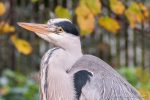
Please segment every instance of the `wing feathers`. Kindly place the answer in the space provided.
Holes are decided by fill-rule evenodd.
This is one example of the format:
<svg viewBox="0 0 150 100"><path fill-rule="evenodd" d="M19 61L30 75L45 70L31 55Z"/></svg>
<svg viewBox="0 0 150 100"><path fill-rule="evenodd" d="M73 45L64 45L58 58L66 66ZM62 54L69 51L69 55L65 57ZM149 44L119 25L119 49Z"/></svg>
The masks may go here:
<svg viewBox="0 0 150 100"><path fill-rule="evenodd" d="M80 95L81 95L81 91L84 85L88 82L90 82L90 77L94 76L92 75L93 74L85 70L83 70L76 72L74 75L74 85L76 93L77 98L79 99Z"/></svg>
<svg viewBox="0 0 150 100"><path fill-rule="evenodd" d="M84 55L80 60L75 63L70 71L70 75L71 74L75 75L74 74L81 70L85 70L93 73L93 75L90 79L90 82L85 82L87 83L83 86L81 95L79 100L142 100L141 97L137 91L122 77L110 66L103 61L98 58L91 55Z"/></svg>

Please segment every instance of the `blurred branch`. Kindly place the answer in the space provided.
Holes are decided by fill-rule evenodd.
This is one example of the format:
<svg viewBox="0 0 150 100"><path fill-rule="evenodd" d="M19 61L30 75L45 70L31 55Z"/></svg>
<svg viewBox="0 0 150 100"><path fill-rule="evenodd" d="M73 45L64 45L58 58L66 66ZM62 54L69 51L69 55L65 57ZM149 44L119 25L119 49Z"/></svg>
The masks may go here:
<svg viewBox="0 0 150 100"><path fill-rule="evenodd" d="M16 0L11 0L9 1L10 5L9 14L11 14L10 17L10 22L13 26L15 22L15 13L14 9L15 3ZM11 66L10 66L12 70L15 70L16 65L15 61L16 63L15 54L15 49L13 45L11 44L13 43L8 43L10 44L11 52L10 63L11 61Z"/></svg>

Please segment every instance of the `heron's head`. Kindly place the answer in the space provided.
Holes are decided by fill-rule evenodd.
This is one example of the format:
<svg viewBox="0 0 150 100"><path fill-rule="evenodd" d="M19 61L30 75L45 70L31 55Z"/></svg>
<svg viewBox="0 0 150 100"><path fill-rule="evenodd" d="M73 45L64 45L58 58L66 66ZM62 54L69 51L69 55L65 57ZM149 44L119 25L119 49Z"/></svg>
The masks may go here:
<svg viewBox="0 0 150 100"><path fill-rule="evenodd" d="M71 46L76 45L80 45L80 42L79 33L76 27L70 20L61 18L57 18L55 19L50 19L47 24L41 24L29 23L19 22L18 25L37 34L40 37L48 42L60 47L64 49L71 48Z"/></svg>

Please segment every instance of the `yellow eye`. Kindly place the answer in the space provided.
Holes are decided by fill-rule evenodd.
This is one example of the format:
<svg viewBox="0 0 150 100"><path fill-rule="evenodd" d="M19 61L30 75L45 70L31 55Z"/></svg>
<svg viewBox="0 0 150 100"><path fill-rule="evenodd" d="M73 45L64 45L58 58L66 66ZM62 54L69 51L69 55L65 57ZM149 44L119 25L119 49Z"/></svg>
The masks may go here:
<svg viewBox="0 0 150 100"><path fill-rule="evenodd" d="M57 31L58 32L63 32L64 31L60 26Z"/></svg>

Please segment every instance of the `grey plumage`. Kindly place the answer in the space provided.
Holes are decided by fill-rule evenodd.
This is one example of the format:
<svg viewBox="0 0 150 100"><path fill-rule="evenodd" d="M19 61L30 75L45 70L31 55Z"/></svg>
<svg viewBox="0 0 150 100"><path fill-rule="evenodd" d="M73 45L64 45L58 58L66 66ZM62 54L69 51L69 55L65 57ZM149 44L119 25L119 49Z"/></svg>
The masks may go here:
<svg viewBox="0 0 150 100"><path fill-rule="evenodd" d="M91 55L83 55L78 31L72 22L67 19L58 18L54 19L50 19L47 24L22 23L17 23L21 26L36 33L37 35L45 40L50 43L54 44L57 48L50 49L43 57L41 61L41 74L40 78L41 82L40 89L40 100L141 100L142 98L136 89L133 87L122 77L110 66L100 59Z"/></svg>
<svg viewBox="0 0 150 100"><path fill-rule="evenodd" d="M56 50L60 48L58 47L51 49L47 51L47 52L43 57L41 61L41 66L40 64L41 68L41 74L40 72L41 76L40 75L42 82L41 80L41 84L44 84L41 86L44 86L40 88L41 93L40 91L41 95L40 93L40 100L43 100L44 96L47 98L48 96L48 81L47 77L48 79L48 74L49 64L48 64L50 60L50 59L55 51ZM42 77L44 77L43 79L42 81ZM43 93L42 91L43 89Z"/></svg>
<svg viewBox="0 0 150 100"><path fill-rule="evenodd" d="M82 89L82 92L79 100L140 100L142 99L139 94L135 89L134 87L133 87L122 77L112 68L110 66L100 59L94 56L90 55L85 55L79 59L73 66L71 70L70 69L69 74L73 77L74 74L81 70L86 70L92 73L93 75L90 79Z"/></svg>

